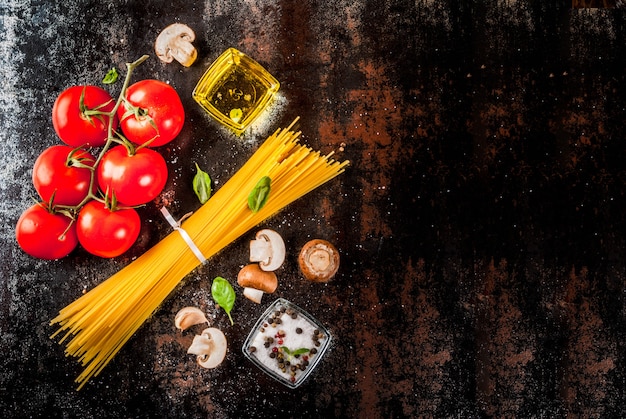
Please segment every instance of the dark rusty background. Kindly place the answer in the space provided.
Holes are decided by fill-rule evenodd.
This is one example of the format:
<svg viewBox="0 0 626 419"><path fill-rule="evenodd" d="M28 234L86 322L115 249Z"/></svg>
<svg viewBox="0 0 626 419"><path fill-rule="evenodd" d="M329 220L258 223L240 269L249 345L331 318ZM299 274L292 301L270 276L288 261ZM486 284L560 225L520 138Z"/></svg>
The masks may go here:
<svg viewBox="0 0 626 419"><path fill-rule="evenodd" d="M578 9L546 2L489 0L473 6L427 0L406 2L288 1L103 1L63 2L0 1L0 83L0 118L2 273L0 284L0 405L5 417L318 417L617 417L625 412L625 196L626 21L616 10ZM280 230L290 251L276 294L304 307L329 327L336 340L316 372L298 390L289 390L261 375L239 351L253 321L274 298L266 296L260 308L238 294L233 327L210 299L210 282L217 274L233 280L245 260L250 232L189 276L102 373L77 393L73 381L81 369L49 335L55 330L47 324L61 308L120 269L171 231L156 210L164 202L177 217L198 207L190 187L196 161L209 172L219 189L271 131L289 124L298 115L305 143L352 162L346 173L287 208L262 226ZM33 161L44 148L57 143L49 114L56 96L70 84L99 83L106 71L147 53L152 55L132 79L155 78L170 82L182 96L188 118L179 139L162 149L170 169L170 180L159 201L140 210L145 221L141 241L125 256L111 260L95 259L79 249L63 261L41 262L22 254L14 241L14 224L35 193L29 177ZM241 139L230 134L205 115L191 97L192 88L210 63L231 45L261 62L281 83L280 96L272 110ZM200 305L229 338L230 351L222 367L202 371L185 351L193 336L174 330L173 315L184 305ZM295 255L302 244L315 236L335 242L343 257L338 277L326 285L306 283L297 272ZM191 68L159 62L151 50L155 38L166 25L182 21L196 31L199 58Z"/></svg>

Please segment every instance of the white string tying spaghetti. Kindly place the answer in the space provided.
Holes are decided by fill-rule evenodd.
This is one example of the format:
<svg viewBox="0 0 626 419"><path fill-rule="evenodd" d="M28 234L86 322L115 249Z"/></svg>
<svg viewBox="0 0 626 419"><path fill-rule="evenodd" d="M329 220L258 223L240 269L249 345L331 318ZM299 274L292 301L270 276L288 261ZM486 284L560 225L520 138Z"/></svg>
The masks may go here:
<svg viewBox="0 0 626 419"><path fill-rule="evenodd" d="M184 241L200 262L201 264L205 263L207 259L204 256L200 250L193 241L189 235L181 226L181 222L191 214L191 213L186 214L178 223L164 206L160 210L166 220L171 225L173 229L179 232Z"/></svg>

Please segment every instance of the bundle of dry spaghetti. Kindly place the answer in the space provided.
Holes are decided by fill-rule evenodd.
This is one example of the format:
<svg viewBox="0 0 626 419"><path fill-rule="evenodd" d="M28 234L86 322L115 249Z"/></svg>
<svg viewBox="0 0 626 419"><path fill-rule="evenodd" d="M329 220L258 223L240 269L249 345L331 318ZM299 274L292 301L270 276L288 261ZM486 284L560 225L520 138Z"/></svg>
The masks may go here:
<svg viewBox="0 0 626 419"><path fill-rule="evenodd" d="M287 129L277 131L268 138L239 170L203 205L174 231L140 257L60 311L58 316L51 320L52 325L58 324L59 328L51 337L61 336L60 343L66 344L65 355L76 357L85 368L76 380L80 390L90 378L99 373L138 329L157 309L184 277L202 263L193 251L193 245L208 259L247 232L294 201L343 172L349 161L339 162L331 158L332 153L324 155L300 144L298 140L300 133L291 131L296 119ZM271 178L271 192L266 204L256 213L248 208L248 195L263 176ZM188 245L189 237L193 243Z"/></svg>

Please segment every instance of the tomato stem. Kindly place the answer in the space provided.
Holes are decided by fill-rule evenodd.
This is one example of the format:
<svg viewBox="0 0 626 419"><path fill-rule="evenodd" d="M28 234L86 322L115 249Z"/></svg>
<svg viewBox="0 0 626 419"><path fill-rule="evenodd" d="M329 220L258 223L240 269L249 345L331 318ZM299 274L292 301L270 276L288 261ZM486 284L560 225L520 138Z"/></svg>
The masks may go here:
<svg viewBox="0 0 626 419"><path fill-rule="evenodd" d="M132 63L126 63L127 71L122 88L114 107L109 113L109 121L107 129L107 140L95 163L94 167L98 165L103 156L114 140L113 133L113 120L126 95L126 91L130 83L132 72L150 56L144 55Z"/></svg>
<svg viewBox="0 0 626 419"><path fill-rule="evenodd" d="M148 55L144 55L132 63L126 63L127 71L122 87L114 106L109 112L104 112L98 109L90 110L82 110L86 116L108 116L107 133L107 140L97 157L92 167L89 167L90 171L90 183L87 195L80 203L74 206L58 206L59 208L76 214L88 201L93 199L104 203L109 204L107 197L101 198L94 194L93 189L96 179L96 170L105 153L106 153L114 142L120 142L125 143L124 139L119 140L115 137L120 135L114 132L113 128L115 117L119 108L125 99L127 89L129 85L133 71L140 65L150 57ZM81 106L83 106L83 96L81 96ZM76 217L72 217L72 223Z"/></svg>

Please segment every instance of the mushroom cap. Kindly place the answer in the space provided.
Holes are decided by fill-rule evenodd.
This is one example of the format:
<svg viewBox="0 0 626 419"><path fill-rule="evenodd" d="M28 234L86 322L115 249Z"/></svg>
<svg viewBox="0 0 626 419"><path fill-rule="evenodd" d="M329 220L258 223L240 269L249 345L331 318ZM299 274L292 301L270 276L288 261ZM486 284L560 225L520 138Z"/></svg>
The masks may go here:
<svg viewBox="0 0 626 419"><path fill-rule="evenodd" d="M256 233L256 239L250 242L250 262L258 262L261 269L265 271L273 271L279 268L284 263L286 252L285 244L281 236L276 231L269 229L262 229Z"/></svg>
<svg viewBox="0 0 626 419"><path fill-rule="evenodd" d="M304 245L299 255L298 260L300 270L307 279L314 282L326 282L332 278L336 273L339 267L340 260L339 253L334 245L325 240L319 239L313 239Z"/></svg>
<svg viewBox="0 0 626 419"><path fill-rule="evenodd" d="M239 285L245 288L253 288L268 293L272 293L277 289L278 282L276 273L262 270L258 264L254 263L255 264L248 264L241 269L238 275L237 281Z"/></svg>
<svg viewBox="0 0 626 419"><path fill-rule="evenodd" d="M227 349L227 341L225 335L220 329L214 328L205 328L201 334L195 336L192 344L188 350L188 353L197 355L197 361L199 365L205 368L214 368L221 364L225 357Z"/></svg>

